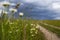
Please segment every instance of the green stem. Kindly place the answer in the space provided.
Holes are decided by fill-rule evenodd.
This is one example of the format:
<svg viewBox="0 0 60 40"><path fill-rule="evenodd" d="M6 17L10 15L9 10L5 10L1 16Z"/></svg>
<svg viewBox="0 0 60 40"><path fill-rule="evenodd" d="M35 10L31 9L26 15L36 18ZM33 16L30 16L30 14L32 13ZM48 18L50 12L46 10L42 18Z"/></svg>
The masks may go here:
<svg viewBox="0 0 60 40"><path fill-rule="evenodd" d="M4 39L5 35L4 37L5 34L4 33L3 22L2 25L2 40L6 40Z"/></svg>

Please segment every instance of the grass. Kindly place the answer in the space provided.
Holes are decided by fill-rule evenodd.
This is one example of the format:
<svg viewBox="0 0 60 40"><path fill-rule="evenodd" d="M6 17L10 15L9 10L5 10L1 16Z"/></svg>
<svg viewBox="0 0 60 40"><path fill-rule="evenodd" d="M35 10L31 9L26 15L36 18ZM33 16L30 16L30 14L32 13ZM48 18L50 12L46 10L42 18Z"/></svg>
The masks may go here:
<svg viewBox="0 0 60 40"><path fill-rule="evenodd" d="M45 25L40 23L41 26L52 32L57 34L58 37L60 37L60 29L55 28Z"/></svg>
<svg viewBox="0 0 60 40"><path fill-rule="evenodd" d="M40 20L44 23L45 23L56 26L56 27L60 27L60 20Z"/></svg>
<svg viewBox="0 0 60 40"><path fill-rule="evenodd" d="M36 29L37 23L37 21L35 20L28 20L24 19L26 20L20 19L14 19L10 20L4 19L0 19L0 40L46 40L46 38L45 38L43 33L37 28Z"/></svg>

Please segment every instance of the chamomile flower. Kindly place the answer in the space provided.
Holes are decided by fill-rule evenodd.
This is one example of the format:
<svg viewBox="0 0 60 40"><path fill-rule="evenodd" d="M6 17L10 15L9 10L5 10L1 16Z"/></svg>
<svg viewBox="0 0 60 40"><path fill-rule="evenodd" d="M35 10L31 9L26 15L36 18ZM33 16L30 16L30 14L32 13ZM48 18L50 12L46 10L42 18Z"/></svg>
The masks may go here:
<svg viewBox="0 0 60 40"><path fill-rule="evenodd" d="M39 28L39 26L36 26L36 28Z"/></svg>
<svg viewBox="0 0 60 40"><path fill-rule="evenodd" d="M31 30L37 30L35 28L31 28Z"/></svg>
<svg viewBox="0 0 60 40"><path fill-rule="evenodd" d="M31 36L34 37L32 36L36 36L32 34Z"/></svg>
<svg viewBox="0 0 60 40"><path fill-rule="evenodd" d="M12 31L9 31L9 33L12 33Z"/></svg>
<svg viewBox="0 0 60 40"><path fill-rule="evenodd" d="M31 24L32 27L34 24Z"/></svg>
<svg viewBox="0 0 60 40"><path fill-rule="evenodd" d="M14 22L10 22L9 20L9 24L11 25L15 23Z"/></svg>
<svg viewBox="0 0 60 40"><path fill-rule="evenodd" d="M23 16L25 14L21 12L20 11L19 16Z"/></svg>
<svg viewBox="0 0 60 40"><path fill-rule="evenodd" d="M37 24L36 28L40 28L41 27Z"/></svg>
<svg viewBox="0 0 60 40"><path fill-rule="evenodd" d="M17 28L16 32L20 31L18 30Z"/></svg>
<svg viewBox="0 0 60 40"><path fill-rule="evenodd" d="M36 34L39 32L36 30L35 33Z"/></svg>
<svg viewBox="0 0 60 40"><path fill-rule="evenodd" d="M5 2L1 2L2 6L7 7L11 4L7 1L3 1Z"/></svg>
<svg viewBox="0 0 60 40"><path fill-rule="evenodd" d="M17 9L13 8L10 8L9 11L13 13L17 12Z"/></svg>

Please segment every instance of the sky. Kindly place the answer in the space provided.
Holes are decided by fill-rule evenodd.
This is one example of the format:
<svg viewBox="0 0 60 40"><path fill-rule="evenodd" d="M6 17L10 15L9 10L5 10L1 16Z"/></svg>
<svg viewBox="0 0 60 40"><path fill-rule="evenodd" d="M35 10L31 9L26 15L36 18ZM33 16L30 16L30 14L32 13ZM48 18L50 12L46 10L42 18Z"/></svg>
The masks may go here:
<svg viewBox="0 0 60 40"><path fill-rule="evenodd" d="M54 19L60 19L60 0L9 0L12 2L19 2L23 3L23 6L25 2L26 3L33 4L37 6L36 8L39 9L43 8L41 9L47 9L51 10L57 14L51 16L54 16L53 20ZM2 0L0 0L0 1L4 1ZM42 7L41 8L41 6L42 6Z"/></svg>
<svg viewBox="0 0 60 40"><path fill-rule="evenodd" d="M41 6L46 6L46 8L51 10L57 14L53 15L55 17L52 19L60 19L60 0L21 0L26 3L30 3L34 4L38 6L38 10L40 7Z"/></svg>

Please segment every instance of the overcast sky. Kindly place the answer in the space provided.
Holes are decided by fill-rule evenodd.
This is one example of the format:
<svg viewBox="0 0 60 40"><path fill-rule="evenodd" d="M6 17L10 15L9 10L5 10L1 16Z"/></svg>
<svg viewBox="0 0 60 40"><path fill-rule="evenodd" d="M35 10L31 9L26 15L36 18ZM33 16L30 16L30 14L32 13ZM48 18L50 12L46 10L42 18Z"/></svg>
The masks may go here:
<svg viewBox="0 0 60 40"><path fill-rule="evenodd" d="M60 0L11 0L9 1L16 2L14 1L18 2L17 1L19 2L20 1L24 3L30 3L35 4L39 6L49 6L56 2L58 2L56 3L60 2ZM1 1L2 0L0 0L0 1Z"/></svg>
<svg viewBox="0 0 60 40"><path fill-rule="evenodd" d="M57 16L55 17L56 19L60 19L60 0L10 0L11 2L22 2L22 3L31 3L31 4L34 4L39 7L37 7L39 10L40 6L46 6L48 9L50 9L57 13ZM3 0L0 0L0 1L3 1ZM59 16L58 15L59 15ZM57 17L58 16L58 17Z"/></svg>

